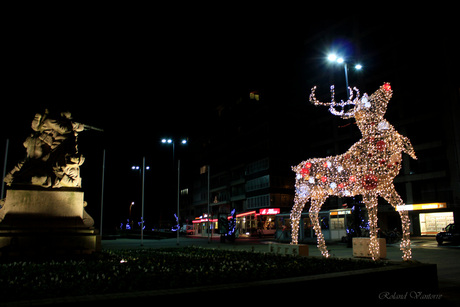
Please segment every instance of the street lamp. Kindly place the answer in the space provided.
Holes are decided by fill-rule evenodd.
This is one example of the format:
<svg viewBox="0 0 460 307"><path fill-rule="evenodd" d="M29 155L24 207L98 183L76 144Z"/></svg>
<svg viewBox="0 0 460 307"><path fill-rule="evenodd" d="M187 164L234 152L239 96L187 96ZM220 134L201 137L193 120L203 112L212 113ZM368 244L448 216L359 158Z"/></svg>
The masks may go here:
<svg viewBox="0 0 460 307"><path fill-rule="evenodd" d="M180 213L179 215L180 191L180 160L178 160L177 177L177 215L178 223L179 225L179 221ZM162 140L161 138L161 143L168 145L172 145L173 153L173 164L174 166L175 158L175 140L168 138L163 138ZM187 139L181 139L180 142L181 145L185 145L189 142L188 141ZM180 227L176 230L177 234L177 245L179 245L179 239Z"/></svg>
<svg viewBox="0 0 460 307"><path fill-rule="evenodd" d="M142 168L139 166L131 166L132 170L138 170L141 172L142 180L142 184L141 211L141 246L143 246L143 240L144 220L144 200L145 180L145 170L150 170L149 166L145 166L145 157L144 155L143 160ZM133 201L130 207L130 213L131 211L131 207L134 203Z"/></svg>
<svg viewBox="0 0 460 307"><path fill-rule="evenodd" d="M175 140L174 140L170 138L163 138L162 140L161 138L161 143L164 144L169 145L173 145L173 160L174 158L174 154ZM180 143L183 145L187 144L187 139L182 139L181 138Z"/></svg>
<svg viewBox="0 0 460 307"><path fill-rule="evenodd" d="M135 204L135 203L136 202L132 201L129 207L129 218L131 218L132 206L136 205Z"/></svg>
<svg viewBox="0 0 460 307"><path fill-rule="evenodd" d="M334 63L344 64L344 68L346 85L346 90L348 93L348 65L346 61L345 61L343 57L340 57L335 54L329 54L327 58L330 62L336 62ZM360 64L358 63L353 67L357 70L360 70L364 67Z"/></svg>

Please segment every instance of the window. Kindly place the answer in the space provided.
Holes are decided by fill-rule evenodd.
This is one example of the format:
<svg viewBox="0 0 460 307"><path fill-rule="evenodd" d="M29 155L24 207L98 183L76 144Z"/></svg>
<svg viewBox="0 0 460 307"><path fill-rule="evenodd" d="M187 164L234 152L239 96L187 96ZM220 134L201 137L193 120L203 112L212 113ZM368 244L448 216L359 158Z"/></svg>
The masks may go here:
<svg viewBox="0 0 460 307"><path fill-rule="evenodd" d="M251 197L247 198L246 202L247 206L247 209L252 209L257 208L266 207L270 206L270 195L268 194L259 196L253 197Z"/></svg>
<svg viewBox="0 0 460 307"><path fill-rule="evenodd" d="M250 180L246 182L246 191L248 192L265 188L268 188L270 185L270 180L269 175L268 175Z"/></svg>
<svg viewBox="0 0 460 307"><path fill-rule="evenodd" d="M267 158L263 158L265 159L259 160L257 161L247 165L246 168L246 175L248 175L256 173L260 171L267 170L269 167L269 159Z"/></svg>
<svg viewBox="0 0 460 307"><path fill-rule="evenodd" d="M421 235L435 235L440 232L448 225L454 222L453 212L440 212L438 213L420 213L420 225Z"/></svg>

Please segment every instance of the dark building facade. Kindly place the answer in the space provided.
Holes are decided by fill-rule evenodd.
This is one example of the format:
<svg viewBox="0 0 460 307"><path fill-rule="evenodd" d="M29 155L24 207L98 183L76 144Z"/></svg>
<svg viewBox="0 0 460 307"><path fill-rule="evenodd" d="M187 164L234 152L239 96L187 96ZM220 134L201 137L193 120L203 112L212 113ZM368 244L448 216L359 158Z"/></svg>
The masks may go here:
<svg viewBox="0 0 460 307"><path fill-rule="evenodd" d="M261 209L276 208L282 211L289 211L294 197L293 188L294 178L290 169L290 161L284 152L285 148L283 144L286 140L286 136L281 127L285 121L276 120L277 114L270 100L265 98L262 93L255 94L250 92L246 95L224 105L220 105L216 110L214 120L210 123L213 132L211 137L203 137L200 142L201 152L194 161L196 175L191 178L191 200L194 216L202 216L208 214L208 179L209 183L210 212L216 219L218 214L229 214L233 208L238 214L255 211L257 214Z"/></svg>
<svg viewBox="0 0 460 307"><path fill-rule="evenodd" d="M344 51L346 61L350 63L348 73L349 85L371 94L384 82L390 82L394 91L385 118L403 135L412 141L418 160L413 160L404 154L402 170L395 180L396 189L406 204L411 205L411 232L415 235L433 235L449 223L460 220L460 116L458 66L447 25L437 24L436 29L426 24L411 28L397 24L364 25L361 21L351 18L327 27L303 40L303 47L285 62L290 66L289 75L278 74L265 79L257 93L245 87L236 98L218 106L208 126L210 133L199 138L191 168L192 172L187 184L190 188L188 212L180 212L190 220L208 213L208 172L203 166L210 166L209 187L210 211L215 219L219 213L229 214L233 208L241 215L266 208L280 208L280 212L288 213L293 204L295 175L290 167L310 158L342 154L361 137L353 119L345 120L334 116L325 108L312 106L307 99L312 86L318 85L318 95L327 100L331 83L336 85L336 99L345 96L344 68L326 63L327 50ZM379 226L382 231L400 227L399 214L382 199L379 208ZM359 203L360 199L339 199L330 197L322 207L324 211L347 208ZM423 65L418 60L428 56L436 59L436 65ZM361 72L353 71L351 63L358 61L364 66ZM411 50L419 50L418 58L411 57ZM309 227L308 216L303 225Z"/></svg>

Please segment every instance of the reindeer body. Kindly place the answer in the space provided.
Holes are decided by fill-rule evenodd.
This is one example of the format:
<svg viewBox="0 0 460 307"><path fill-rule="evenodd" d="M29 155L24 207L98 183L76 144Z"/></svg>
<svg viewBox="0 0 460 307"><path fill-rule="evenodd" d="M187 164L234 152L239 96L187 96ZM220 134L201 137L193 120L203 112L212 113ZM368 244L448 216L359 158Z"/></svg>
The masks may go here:
<svg viewBox="0 0 460 307"><path fill-rule="evenodd" d="M386 83L370 97L365 96L361 99L357 97L353 102L349 101L340 105L355 104L354 109L346 114L347 117L355 117L356 122L362 133L362 139L355 143L346 153L336 156L309 159L292 168L296 173L296 194L294 207L291 212L292 244L297 244L300 217L307 200L311 201L309 212L318 242L318 246L323 256L330 257L319 225L318 214L324 201L330 196L347 197L362 195L369 214L370 235L371 239L370 252L374 260L379 258L379 249L377 237L377 197L380 196L387 200L393 207L403 205L403 201L394 189L393 180L401 168L401 160L403 151L416 158L412 146L407 138L399 134L383 117L386 109L386 105L391 97L391 87ZM410 259L411 255L409 235L409 220L407 211L399 211L402 219L403 238L401 245L404 260ZM313 88L310 100L317 105L327 105L316 100ZM333 101L329 106L334 109L338 104ZM338 113L341 117L344 113Z"/></svg>

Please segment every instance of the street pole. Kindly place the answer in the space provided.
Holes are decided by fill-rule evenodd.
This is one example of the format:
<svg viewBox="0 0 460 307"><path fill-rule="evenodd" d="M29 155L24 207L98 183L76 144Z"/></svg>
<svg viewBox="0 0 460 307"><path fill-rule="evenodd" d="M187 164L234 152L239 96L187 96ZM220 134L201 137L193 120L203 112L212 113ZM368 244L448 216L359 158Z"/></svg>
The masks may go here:
<svg viewBox="0 0 460 307"><path fill-rule="evenodd" d="M143 246L143 239L144 221L144 196L145 170L145 156L143 157L142 174L142 195L141 208L142 206L141 213L141 246Z"/></svg>
<svg viewBox="0 0 460 307"><path fill-rule="evenodd" d="M180 159L178 159L177 174L177 216L176 214L178 224L177 235L177 245L179 245L180 226L179 219L180 221L180 216L179 212L180 208ZM161 138L161 143L165 144L172 145L172 161L173 169L174 171L175 163L175 144L176 140L171 139L167 138L163 138L162 140ZM187 144L187 139L183 139L182 138L181 143L183 145Z"/></svg>
<svg viewBox="0 0 460 307"><path fill-rule="evenodd" d="M330 55L329 53L328 59L329 61L341 64L343 63L344 67L345 76L346 88L346 93L348 99L349 93L348 86L349 88L348 81L348 65L346 61L345 61L343 57L339 57L336 55L332 53ZM356 70L360 70L362 69L362 65L358 63L354 66Z"/></svg>
<svg viewBox="0 0 460 307"><path fill-rule="evenodd" d="M208 184L207 191L207 211L207 219L208 217L207 225L208 239L208 243L210 243L210 165L207 166L208 177L207 184Z"/></svg>
<svg viewBox="0 0 460 307"><path fill-rule="evenodd" d="M101 204L100 223L100 235L102 238L103 230L103 213L104 195L104 188L105 170L105 148L103 151L103 158L102 169L102 173L101 192Z"/></svg>
<svg viewBox="0 0 460 307"><path fill-rule="evenodd" d="M179 245L179 241L180 225L180 216L179 212L180 208L179 209L180 203L180 159L178 159L178 163L177 186L177 211L178 223L177 236L177 245Z"/></svg>
<svg viewBox="0 0 460 307"><path fill-rule="evenodd" d="M174 170L175 162L175 140L173 140L172 145L172 151L173 155L172 153L173 156L172 159L173 157L172 161L173 159L172 164Z"/></svg>
<svg viewBox="0 0 460 307"><path fill-rule="evenodd" d="M9 139L7 138L6 140L5 155L4 159L3 174L1 186L1 197L0 199L4 199L5 197L4 192L5 182L3 181L3 177L4 179L6 175L7 159L8 155Z"/></svg>
<svg viewBox="0 0 460 307"><path fill-rule="evenodd" d="M349 95L348 84L348 67L346 62L344 62L345 77L346 85L346 91L347 99Z"/></svg>

